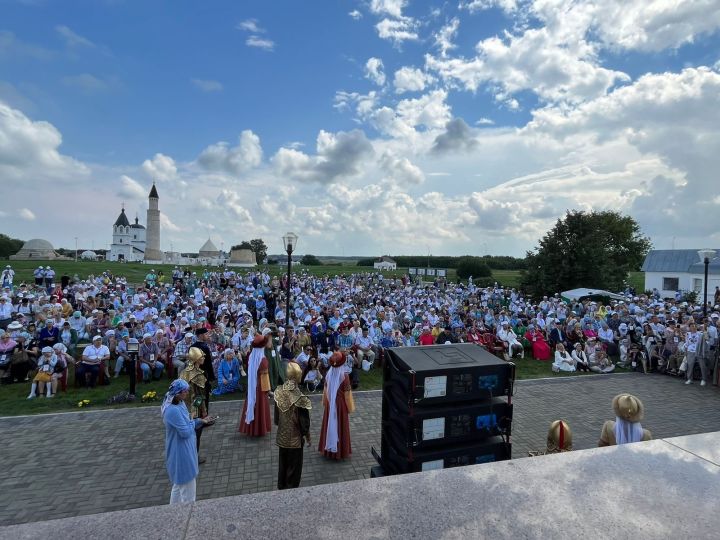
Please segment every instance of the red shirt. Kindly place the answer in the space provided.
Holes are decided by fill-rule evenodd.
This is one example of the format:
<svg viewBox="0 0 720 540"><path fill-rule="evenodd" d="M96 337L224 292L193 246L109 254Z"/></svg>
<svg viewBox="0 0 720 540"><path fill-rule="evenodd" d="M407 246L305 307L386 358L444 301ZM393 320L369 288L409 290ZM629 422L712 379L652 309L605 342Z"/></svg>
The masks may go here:
<svg viewBox="0 0 720 540"><path fill-rule="evenodd" d="M428 332L429 333L424 333L420 335L419 341L420 345L431 345L435 343L435 339L432 335L432 334Z"/></svg>

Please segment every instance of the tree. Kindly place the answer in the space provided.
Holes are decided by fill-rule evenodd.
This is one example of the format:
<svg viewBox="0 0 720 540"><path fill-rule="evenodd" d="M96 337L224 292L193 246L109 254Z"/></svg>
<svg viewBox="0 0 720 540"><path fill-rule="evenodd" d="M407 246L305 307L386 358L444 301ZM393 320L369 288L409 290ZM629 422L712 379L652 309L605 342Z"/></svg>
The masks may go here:
<svg viewBox="0 0 720 540"><path fill-rule="evenodd" d="M651 246L650 239L642 235L639 225L633 218L611 211L594 212L568 211L563 220L558 219L555 225L540 241L539 246L527 254L527 269L522 273L521 284L524 289L535 296L547 295L579 287L588 287L613 291L623 290L628 272L638 270Z"/></svg>
<svg viewBox="0 0 720 540"><path fill-rule="evenodd" d="M307 254L302 257L301 261L300 261L302 265L309 266L318 266L322 265L322 263L316 256L309 254Z"/></svg>
<svg viewBox="0 0 720 540"><path fill-rule="evenodd" d="M22 240L12 238L4 234L0 234L0 257L6 258L17 253L22 247L24 243Z"/></svg>
<svg viewBox="0 0 720 540"><path fill-rule="evenodd" d="M249 241L242 241L241 243L237 245L233 245L231 248L231 252L233 250L248 249L252 251L253 251L252 246Z"/></svg>
<svg viewBox="0 0 720 540"><path fill-rule="evenodd" d="M483 260L483 259L479 257L466 256L460 258L456 270L458 278L462 279L466 279L472 276L473 278L486 277L490 277L492 273L491 270Z"/></svg>
<svg viewBox="0 0 720 540"><path fill-rule="evenodd" d="M262 239L258 238L259 239L253 239L249 242L251 250L255 253L258 263L262 264L267 256L267 247Z"/></svg>

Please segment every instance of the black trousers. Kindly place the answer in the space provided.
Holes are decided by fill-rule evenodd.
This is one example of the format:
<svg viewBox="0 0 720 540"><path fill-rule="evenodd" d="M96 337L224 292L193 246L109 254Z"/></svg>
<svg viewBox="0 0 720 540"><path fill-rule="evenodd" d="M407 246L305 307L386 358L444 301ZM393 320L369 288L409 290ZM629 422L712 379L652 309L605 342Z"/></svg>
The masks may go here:
<svg viewBox="0 0 720 540"><path fill-rule="evenodd" d="M298 448L279 448L278 488L280 490L299 487L301 479L303 460L303 447Z"/></svg>

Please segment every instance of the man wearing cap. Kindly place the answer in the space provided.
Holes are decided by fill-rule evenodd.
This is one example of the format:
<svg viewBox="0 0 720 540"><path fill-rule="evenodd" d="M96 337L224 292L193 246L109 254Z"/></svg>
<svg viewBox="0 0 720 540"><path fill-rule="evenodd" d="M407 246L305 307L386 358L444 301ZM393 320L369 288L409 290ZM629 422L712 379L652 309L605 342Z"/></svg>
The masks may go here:
<svg viewBox="0 0 720 540"><path fill-rule="evenodd" d="M0 295L0 329L5 329L12 320L13 307L8 296L5 294Z"/></svg>
<svg viewBox="0 0 720 540"><path fill-rule="evenodd" d="M153 334L146 332L143 336L143 340L139 348L138 357L140 361L140 365L143 375L143 382L150 382L151 376L153 380L159 380L163 372L164 366L160 359L160 349L157 343L153 341Z"/></svg>
<svg viewBox="0 0 720 540"><path fill-rule="evenodd" d="M212 384L216 379L213 367L213 359L211 350L208 344L210 336L207 329L202 326L195 331L196 339L192 346L200 349L203 353L204 358L201 367L207 379L208 383L205 387L205 408L209 413L209 407L211 388Z"/></svg>
<svg viewBox="0 0 720 540"><path fill-rule="evenodd" d="M178 373L185 368L187 360L187 354L189 349L192 345L194 336L191 332L185 334L183 339L176 344L172 358L173 365Z"/></svg>
<svg viewBox="0 0 720 540"><path fill-rule="evenodd" d="M102 344L102 336L97 335L93 337L92 344L86 347L83 352L81 360L77 368L77 381L83 386L87 385L91 388L95 387L101 366L101 362L108 362L110 358L110 352L108 347Z"/></svg>
<svg viewBox="0 0 720 540"><path fill-rule="evenodd" d="M13 281L15 273L11 266L7 265L1 274L0 279L2 283L2 288L9 287L12 289Z"/></svg>
<svg viewBox="0 0 720 540"><path fill-rule="evenodd" d="M40 266L34 270L33 273L34 278L36 287L37 286L42 286L45 272L44 266Z"/></svg>

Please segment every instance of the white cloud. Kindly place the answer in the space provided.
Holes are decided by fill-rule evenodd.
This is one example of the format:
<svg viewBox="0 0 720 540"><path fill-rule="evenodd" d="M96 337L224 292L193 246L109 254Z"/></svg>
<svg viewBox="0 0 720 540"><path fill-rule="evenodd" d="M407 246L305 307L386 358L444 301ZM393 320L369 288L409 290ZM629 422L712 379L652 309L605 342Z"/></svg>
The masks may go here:
<svg viewBox="0 0 720 540"><path fill-rule="evenodd" d="M143 170L152 180L167 181L177 179L177 167L175 161L169 156L157 152L151 160L145 160L142 165Z"/></svg>
<svg viewBox="0 0 720 540"><path fill-rule="evenodd" d="M64 39L67 46L70 47L80 47L95 48L96 46L93 42L71 30L70 28L64 25L59 25L55 27L56 32Z"/></svg>
<svg viewBox="0 0 720 540"><path fill-rule="evenodd" d="M266 38L262 38L258 36L253 35L246 38L246 45L251 47L258 48L268 51L273 51L275 45L274 41Z"/></svg>
<svg viewBox="0 0 720 540"><path fill-rule="evenodd" d="M38 178L68 181L73 180L78 181L88 176L89 170L85 165L58 152L63 139L60 133L51 123L40 121L32 121L21 112L0 102L0 176L7 180L32 179L33 185L38 185Z"/></svg>
<svg viewBox="0 0 720 540"><path fill-rule="evenodd" d="M554 32L544 27L528 29L520 35L507 35L505 40L498 37L487 38L476 45L477 55L471 59L457 58L445 59L426 56L427 68L437 71L445 81L460 83L465 89L475 92L484 82L498 85L503 102L511 94L530 89L544 100L578 102L604 95L615 83L628 81L629 77L624 73L599 66L596 61L595 50L587 41Z"/></svg>
<svg viewBox="0 0 720 540"><path fill-rule="evenodd" d="M362 17L362 13L356 9L352 11L347 14L356 21L361 19Z"/></svg>
<svg viewBox="0 0 720 540"><path fill-rule="evenodd" d="M262 161L263 153L259 137L250 130L245 130L241 133L237 147L232 147L226 142L218 142L206 148L199 156L198 163L207 170L221 172L236 176L240 175L260 165Z"/></svg>
<svg viewBox="0 0 720 540"><path fill-rule="evenodd" d="M107 90L110 88L110 84L104 80L88 73L82 73L82 74L71 76L66 76L62 78L62 81L65 86L75 88L86 94L93 94L102 92Z"/></svg>
<svg viewBox="0 0 720 540"><path fill-rule="evenodd" d="M239 22L236 26L237 29L245 31L256 34L261 33L265 33L265 29L260 27L257 19L252 18Z"/></svg>
<svg viewBox="0 0 720 540"><path fill-rule="evenodd" d="M493 120L485 117L481 118L474 123L477 125L494 125L495 123Z"/></svg>
<svg viewBox="0 0 720 540"><path fill-rule="evenodd" d="M423 172L418 166L414 164L406 157L399 157L389 152L385 152L380 159L380 166L389 176L390 180L402 186L410 184L422 184L425 180L425 176Z"/></svg>
<svg viewBox="0 0 720 540"><path fill-rule="evenodd" d="M443 58L447 57L448 52L457 47L452 41L457 33L460 23L459 19L455 17L439 30L434 36L435 44L440 51L440 56Z"/></svg>
<svg viewBox="0 0 720 540"><path fill-rule="evenodd" d="M131 200L142 200L146 199L149 192L150 191L146 189L138 182L125 174L120 177L120 185L117 194L122 197Z"/></svg>
<svg viewBox="0 0 720 540"><path fill-rule="evenodd" d="M458 8L474 12L485 10L496 7L508 12L512 12L517 8L518 0L470 0L466 1L461 1Z"/></svg>
<svg viewBox="0 0 720 540"><path fill-rule="evenodd" d="M434 78L430 75L425 73L419 69L408 67L403 67L395 72L393 83L396 93L402 93L410 91L423 91L426 87L426 85L433 82Z"/></svg>
<svg viewBox="0 0 720 540"><path fill-rule="evenodd" d="M402 10L406 4L406 0L371 0L370 7L370 11L375 14L382 15L388 15L397 18L402 18Z"/></svg>
<svg viewBox="0 0 720 540"><path fill-rule="evenodd" d="M646 51L659 51L669 48L675 48L694 41L697 36L714 32L720 28L720 5L717 0L698 0L682 2L663 0L535 0L531 5L532 13L537 16L549 26L568 26L573 24L573 20L581 22L587 31L591 31L606 47Z"/></svg>
<svg viewBox="0 0 720 540"><path fill-rule="evenodd" d="M168 216L166 212L161 212L160 216L160 220L161 230L168 232L181 232L185 229L175 224Z"/></svg>
<svg viewBox="0 0 720 540"><path fill-rule="evenodd" d="M223 84L216 80L196 79L195 78L190 80L194 86L205 92L218 92L223 90Z"/></svg>
<svg viewBox="0 0 720 540"><path fill-rule="evenodd" d="M365 67L365 77L373 82L379 86L384 86L386 78L385 74L383 70L383 63L381 59L376 57L372 57L367 60Z"/></svg>
<svg viewBox="0 0 720 540"><path fill-rule="evenodd" d="M391 19L384 19L376 24L376 29L380 38L394 42L395 45L398 45L404 41L412 41L420 39L417 32L417 23L409 18L395 20Z"/></svg>
<svg viewBox="0 0 720 540"><path fill-rule="evenodd" d="M281 177L288 177L299 181L312 183L329 184L358 175L361 171L362 160L373 153L373 147L366 137L363 131L355 130L348 132L339 132L335 134L321 130L317 138L316 155L310 156L297 150L282 148L273 156L272 161Z"/></svg>
<svg viewBox="0 0 720 540"><path fill-rule="evenodd" d="M36 218L35 214L29 209L27 208L21 208L18 212L18 216L22 219L26 221L34 221Z"/></svg>

